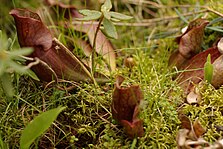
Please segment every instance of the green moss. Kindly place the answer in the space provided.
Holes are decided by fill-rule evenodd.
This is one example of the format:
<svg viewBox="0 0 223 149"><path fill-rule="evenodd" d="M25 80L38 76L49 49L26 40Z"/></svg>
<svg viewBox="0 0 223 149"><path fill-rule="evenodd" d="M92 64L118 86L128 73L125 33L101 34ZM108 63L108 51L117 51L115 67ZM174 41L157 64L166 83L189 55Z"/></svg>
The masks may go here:
<svg viewBox="0 0 223 149"><path fill-rule="evenodd" d="M176 148L176 143L175 138L180 126L177 110L184 100L183 91L172 78L176 71L168 69L168 59L171 52L177 49L177 45L174 41L174 37L178 34L181 28L186 25L179 19L159 23L146 27L131 27L121 26L117 27L119 35L119 40L111 40L116 49L118 56L116 61L118 68L111 76L111 82L96 88L93 84L83 83L60 83L59 87L65 89L61 90L54 86L46 89L44 83L36 82L25 76L20 76L14 84L16 91L16 95L10 100L6 97L0 87L0 133L4 142L10 145L10 148L19 148L18 144L21 132L26 125L41 111L50 109L60 105L67 107L59 116L56 122L49 128L45 134L35 141L32 147L40 146L38 147L48 148L52 147L59 148L71 147L76 148L163 148ZM116 75L121 75L126 78L122 86L127 86L133 84L138 84L141 88L144 94L144 100L141 106L140 118L144 121L143 125L145 132L144 137L133 140L128 139L122 128L112 119L111 108L112 95ZM223 111L223 88L216 90L211 86L207 84L200 88L202 97L200 105L185 105L182 111L194 121L197 117L207 131L204 136L206 140L213 142L222 136L222 131L218 132L216 126L223 126L223 120L222 115ZM174 9L164 9L152 8L156 13L157 17L169 16L176 15ZM206 30L205 46L209 46L213 43L215 35L219 35L219 33ZM125 67L123 63L123 59L128 56L132 56L137 64L131 69ZM67 43L66 37L68 36L64 30L59 37L62 42L68 45L73 43ZM72 38L76 38L80 36L85 38L82 34L78 34L72 29L67 32ZM120 3L119 12L129 12L125 5ZM74 50L75 54L83 56L81 50L75 47ZM161 1L165 4L178 4L178 1ZM194 8L182 8L182 12L190 12ZM71 91L66 90L69 86L76 86ZM192 20L196 15L188 16L188 20ZM30 7L37 4L31 2ZM133 15L139 15L135 11ZM21 5L15 3L16 7ZM211 15L210 19L216 17Z"/></svg>
<svg viewBox="0 0 223 149"><path fill-rule="evenodd" d="M207 141L213 142L219 139L219 138L222 134L222 131L217 131L217 129L215 128L223 126L223 116L222 118L223 110L223 102L222 100L223 92L222 88L216 90L210 85L205 85L200 89L202 98L200 104L198 105L186 105L183 109L184 113L190 117L193 122L196 118L198 118L202 125L206 130L206 134L205 132L204 137Z"/></svg>

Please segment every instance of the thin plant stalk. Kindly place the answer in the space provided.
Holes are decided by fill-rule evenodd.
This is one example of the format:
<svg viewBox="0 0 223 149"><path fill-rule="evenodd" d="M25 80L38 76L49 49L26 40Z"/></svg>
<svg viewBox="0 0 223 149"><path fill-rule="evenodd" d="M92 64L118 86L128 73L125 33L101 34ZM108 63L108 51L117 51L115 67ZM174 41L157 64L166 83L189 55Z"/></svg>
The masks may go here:
<svg viewBox="0 0 223 149"><path fill-rule="evenodd" d="M96 48L96 41L97 35L100 29L100 27L102 23L104 17L103 14L100 18L99 23L96 29L96 31L94 37L93 44L92 57L91 56L92 66L91 70L92 72L92 76L94 74L95 62Z"/></svg>

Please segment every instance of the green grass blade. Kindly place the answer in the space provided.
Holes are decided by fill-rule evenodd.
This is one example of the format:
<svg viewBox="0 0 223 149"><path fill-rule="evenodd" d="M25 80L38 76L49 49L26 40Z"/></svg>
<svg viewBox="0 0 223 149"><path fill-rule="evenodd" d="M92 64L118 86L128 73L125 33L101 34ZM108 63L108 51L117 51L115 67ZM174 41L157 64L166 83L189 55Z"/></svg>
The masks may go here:
<svg viewBox="0 0 223 149"><path fill-rule="evenodd" d="M10 149L6 146L8 145L4 143L2 137L0 133L0 149Z"/></svg>
<svg viewBox="0 0 223 149"><path fill-rule="evenodd" d="M223 20L223 18L221 17L217 17L219 18L216 18L209 22L208 26L210 26L216 23L222 22Z"/></svg>
<svg viewBox="0 0 223 149"><path fill-rule="evenodd" d="M222 27L216 27L218 26L213 27L209 27L211 26L205 28L219 32L223 32L223 31Z"/></svg>
<svg viewBox="0 0 223 149"><path fill-rule="evenodd" d="M23 149L28 149L33 142L33 141L47 130L55 119L56 119L60 112L66 108L64 107L57 107L59 108L52 109L46 112L42 113L35 118L33 119L35 120L31 121L23 131L21 136L20 143L20 148Z"/></svg>
<svg viewBox="0 0 223 149"><path fill-rule="evenodd" d="M40 80L34 72L30 69L29 68L26 72L26 74L32 78L33 79L37 81L41 81Z"/></svg>
<svg viewBox="0 0 223 149"><path fill-rule="evenodd" d="M179 9L174 8L175 11L182 21L186 22L185 23L189 24L189 21L177 10Z"/></svg>

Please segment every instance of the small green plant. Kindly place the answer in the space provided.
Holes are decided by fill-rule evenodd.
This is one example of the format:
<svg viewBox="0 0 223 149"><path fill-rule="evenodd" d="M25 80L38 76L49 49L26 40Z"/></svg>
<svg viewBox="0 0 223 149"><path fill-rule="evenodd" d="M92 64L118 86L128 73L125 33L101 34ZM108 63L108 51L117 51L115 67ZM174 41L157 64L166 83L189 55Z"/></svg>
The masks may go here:
<svg viewBox="0 0 223 149"><path fill-rule="evenodd" d="M212 78L213 74L213 65L211 63L211 55L209 54L207 58L207 60L204 66L204 75L205 81L206 79L208 83L211 83Z"/></svg>
<svg viewBox="0 0 223 149"><path fill-rule="evenodd" d="M100 11L84 9L83 10L79 10L80 13L84 15L84 18L78 18L78 20L85 21L99 20L99 21L95 34L93 43L92 62L92 69L96 68L93 66L95 66L94 62L96 50L95 49L96 45L96 41L97 35L103 23L103 28L102 32L104 32L106 36L117 40L118 36L114 23L115 22L123 20L128 20L132 18L133 17L129 16L119 13L113 11L109 11L112 9L112 4L110 0L106 0L104 4L101 6L101 10ZM94 72L93 70L92 72Z"/></svg>
<svg viewBox="0 0 223 149"><path fill-rule="evenodd" d="M11 75L14 73L19 73L23 74L27 72L27 67L21 65L17 62L22 60L25 61L20 57L22 56L30 54L33 50L29 48L27 48L12 50L12 48L14 41L10 38L7 39L5 35L3 34L1 30L0 31L0 83L5 92L7 96L13 96L13 89Z"/></svg>
<svg viewBox="0 0 223 149"><path fill-rule="evenodd" d="M7 144L3 142L3 140L0 132L0 149L8 149L9 148Z"/></svg>
<svg viewBox="0 0 223 149"><path fill-rule="evenodd" d="M20 148L23 149L28 149L34 140L38 137L45 131L46 131L57 117L61 111L65 109L65 107L57 107L59 108L52 109L46 112L42 113L35 118L34 119L31 123L29 123L23 131L21 136L20 143Z"/></svg>

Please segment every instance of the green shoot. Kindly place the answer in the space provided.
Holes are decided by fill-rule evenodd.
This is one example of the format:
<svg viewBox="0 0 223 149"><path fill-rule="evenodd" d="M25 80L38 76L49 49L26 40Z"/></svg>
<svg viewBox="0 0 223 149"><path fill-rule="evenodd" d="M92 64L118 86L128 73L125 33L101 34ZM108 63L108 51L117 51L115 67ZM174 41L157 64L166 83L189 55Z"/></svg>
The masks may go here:
<svg viewBox="0 0 223 149"><path fill-rule="evenodd" d="M205 81L206 79L208 83L212 83L211 82L213 75L213 65L211 63L211 55L209 54L207 58L207 60L204 66L204 75Z"/></svg>
<svg viewBox="0 0 223 149"><path fill-rule="evenodd" d="M96 48L96 41L97 35L100 29L102 24L104 29L102 30L104 34L108 37L115 39L119 38L118 37L117 31L113 22L113 21L128 20L132 18L133 17L129 16L119 13L111 11L110 10L112 9L112 5L111 0L106 0L102 6L101 7L101 11L91 10L83 9L85 10L79 10L80 13L84 15L84 17L83 18L79 18L76 20L84 21L88 21L99 20L99 22L96 30L94 39L93 43L92 60L92 75L94 72L95 64L94 64L96 52L95 46Z"/></svg>

